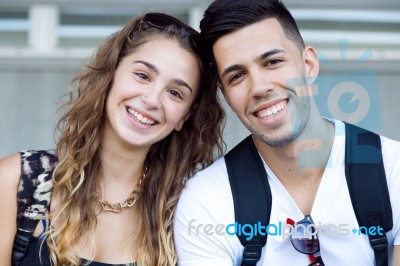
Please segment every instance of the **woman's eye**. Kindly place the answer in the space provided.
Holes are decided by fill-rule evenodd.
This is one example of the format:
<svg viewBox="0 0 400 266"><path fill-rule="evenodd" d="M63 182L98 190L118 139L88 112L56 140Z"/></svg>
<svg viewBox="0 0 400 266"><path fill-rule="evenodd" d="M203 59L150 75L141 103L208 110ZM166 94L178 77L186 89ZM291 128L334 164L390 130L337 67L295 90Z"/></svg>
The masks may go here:
<svg viewBox="0 0 400 266"><path fill-rule="evenodd" d="M169 92L171 95L180 99L183 99L182 95L176 90L172 89L173 90L169 90Z"/></svg>
<svg viewBox="0 0 400 266"><path fill-rule="evenodd" d="M136 73L136 74L140 79L144 80L149 81L149 78L146 74L142 73Z"/></svg>

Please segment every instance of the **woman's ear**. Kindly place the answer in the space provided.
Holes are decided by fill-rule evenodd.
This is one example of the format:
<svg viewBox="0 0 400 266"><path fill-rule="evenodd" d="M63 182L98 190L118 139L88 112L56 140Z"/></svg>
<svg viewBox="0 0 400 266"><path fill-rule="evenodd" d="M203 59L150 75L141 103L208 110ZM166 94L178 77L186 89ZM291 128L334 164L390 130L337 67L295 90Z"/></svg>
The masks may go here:
<svg viewBox="0 0 400 266"><path fill-rule="evenodd" d="M311 46L308 46L304 48L303 53L303 57L305 68L305 73L307 78L308 84L310 84L314 83L316 79L319 72L319 62L316 50Z"/></svg>
<svg viewBox="0 0 400 266"><path fill-rule="evenodd" d="M193 113L194 115L194 113L198 106L198 104L195 104L187 114L179 121L175 127L176 132L177 131L180 131L182 129L184 122L188 120Z"/></svg>

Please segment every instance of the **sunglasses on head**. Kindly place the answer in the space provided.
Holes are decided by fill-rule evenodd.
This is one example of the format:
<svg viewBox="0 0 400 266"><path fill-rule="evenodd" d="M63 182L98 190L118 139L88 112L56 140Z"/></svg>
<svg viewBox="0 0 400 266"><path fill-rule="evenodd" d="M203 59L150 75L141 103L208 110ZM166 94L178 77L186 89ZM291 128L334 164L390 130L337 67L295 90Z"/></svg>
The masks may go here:
<svg viewBox="0 0 400 266"><path fill-rule="evenodd" d="M195 30L183 22L176 18L166 14L162 13L146 13L143 18L142 21L146 23L152 27L157 29L164 30L169 26L173 25L186 30L190 33L190 39L196 51L200 54L202 54L200 38L200 34Z"/></svg>
<svg viewBox="0 0 400 266"><path fill-rule="evenodd" d="M290 239L293 246L300 253L309 255L311 262L308 266L324 266L324 263L320 254L320 248L318 236L317 232L315 229L316 227L310 215L308 215L302 220L297 222L293 230L294 230L290 235ZM294 225L294 222L288 219L288 224Z"/></svg>

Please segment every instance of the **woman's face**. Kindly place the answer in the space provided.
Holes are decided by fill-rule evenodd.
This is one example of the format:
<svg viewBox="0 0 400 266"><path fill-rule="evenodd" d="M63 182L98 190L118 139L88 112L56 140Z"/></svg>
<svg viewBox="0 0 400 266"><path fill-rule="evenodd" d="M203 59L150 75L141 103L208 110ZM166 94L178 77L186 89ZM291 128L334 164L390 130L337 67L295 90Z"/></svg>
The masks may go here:
<svg viewBox="0 0 400 266"><path fill-rule="evenodd" d="M184 122L190 115L191 106L199 88L200 72L197 59L190 53L182 48L176 40L164 38L156 38L149 41L139 47L131 54L124 57L116 70L113 84L106 103L106 115L105 138L116 138L129 145L141 147L148 147L164 138L174 130L180 131Z"/></svg>

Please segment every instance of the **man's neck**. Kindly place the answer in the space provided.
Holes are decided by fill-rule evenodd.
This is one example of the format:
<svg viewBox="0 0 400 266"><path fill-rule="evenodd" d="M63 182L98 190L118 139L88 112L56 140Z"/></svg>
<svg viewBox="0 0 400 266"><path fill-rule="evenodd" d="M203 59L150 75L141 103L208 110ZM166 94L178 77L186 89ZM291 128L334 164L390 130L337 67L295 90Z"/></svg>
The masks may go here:
<svg viewBox="0 0 400 266"><path fill-rule="evenodd" d="M322 118L319 120L317 119L305 127L309 130L308 134L303 134L296 140L282 147L272 147L262 142L258 139L254 139L257 148L264 160L275 175L291 196L299 209L304 215L311 213L315 198L327 164L328 162L334 139L334 124ZM319 136L317 137L309 137L311 136Z"/></svg>
<svg viewBox="0 0 400 266"><path fill-rule="evenodd" d="M277 177L284 183L291 182L297 183L304 179L308 182L312 180L320 179L328 162L329 156L333 145L334 135L334 124L322 118L317 122L307 126L308 130L312 133L303 134L296 140L282 147L272 147L255 138L255 143L257 148L264 160Z"/></svg>

